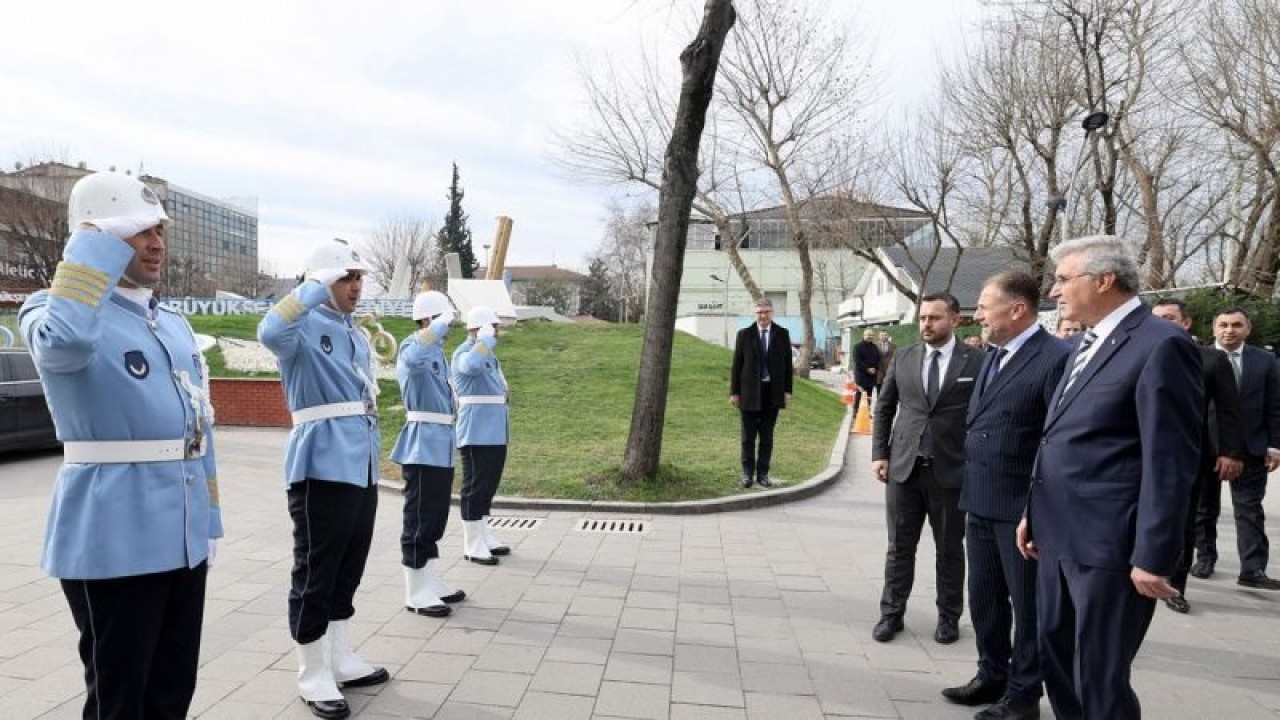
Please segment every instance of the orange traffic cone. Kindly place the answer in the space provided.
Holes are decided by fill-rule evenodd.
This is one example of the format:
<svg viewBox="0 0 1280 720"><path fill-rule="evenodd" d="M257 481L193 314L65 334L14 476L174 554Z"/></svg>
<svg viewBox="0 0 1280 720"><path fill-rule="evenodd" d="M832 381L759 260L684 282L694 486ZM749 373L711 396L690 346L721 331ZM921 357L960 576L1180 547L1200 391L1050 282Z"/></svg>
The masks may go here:
<svg viewBox="0 0 1280 720"><path fill-rule="evenodd" d="M842 393L841 400L843 404L852 405L855 395L854 384L852 380L846 380Z"/></svg>
<svg viewBox="0 0 1280 720"><path fill-rule="evenodd" d="M864 402L860 402L858 408L853 425L850 434L871 435L871 417L869 407L870 403L868 397Z"/></svg>

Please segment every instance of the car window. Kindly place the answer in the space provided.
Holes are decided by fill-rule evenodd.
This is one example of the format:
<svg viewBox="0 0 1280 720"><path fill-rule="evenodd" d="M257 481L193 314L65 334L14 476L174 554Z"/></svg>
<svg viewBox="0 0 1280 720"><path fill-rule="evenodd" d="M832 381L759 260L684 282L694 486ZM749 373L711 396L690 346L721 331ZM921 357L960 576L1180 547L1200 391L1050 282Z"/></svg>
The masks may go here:
<svg viewBox="0 0 1280 720"><path fill-rule="evenodd" d="M30 381L39 379L32 357L28 354L24 353L13 353L8 355L9 363L9 379L21 381Z"/></svg>

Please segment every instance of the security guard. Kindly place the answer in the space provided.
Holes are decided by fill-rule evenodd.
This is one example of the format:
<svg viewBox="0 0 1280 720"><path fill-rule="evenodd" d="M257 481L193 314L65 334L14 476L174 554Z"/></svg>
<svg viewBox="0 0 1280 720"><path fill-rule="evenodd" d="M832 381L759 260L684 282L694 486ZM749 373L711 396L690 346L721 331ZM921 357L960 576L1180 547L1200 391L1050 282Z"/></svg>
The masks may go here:
<svg viewBox="0 0 1280 720"><path fill-rule="evenodd" d="M511 549L497 539L488 525L491 502L496 493L505 463L509 431L507 382L492 348L496 347L499 318L493 310L485 306L475 306L469 312L467 318L468 338L454 351L451 376L458 400L457 439L463 467L463 483L461 491L461 510L464 534L464 558L483 565L498 565L497 557L509 554Z"/></svg>
<svg viewBox="0 0 1280 720"><path fill-rule="evenodd" d="M450 586L440 577L436 566L439 556L438 545L447 525L453 479L454 433L454 403L449 383L449 369L444 356L443 343L454 317L453 308L447 296L437 291L421 292L414 300L412 317L420 329L400 343L396 371L406 409L406 422L391 453L391 460L403 466L404 512L401 543L407 609L423 615L443 618L451 613L448 603L460 602L467 594Z"/></svg>
<svg viewBox="0 0 1280 720"><path fill-rule="evenodd" d="M166 253L165 230L170 221L153 190L132 177L100 172L80 179L70 193L68 220L74 230L48 290L33 294L20 309L20 330L34 356L64 451L64 462L55 482L41 566L59 580L80 635L79 653L85 669L86 693L83 718L185 718L195 687L207 574L222 527L212 443L213 412L207 396L207 372L187 320L159 306L151 290L160 281Z"/></svg>
<svg viewBox="0 0 1280 720"><path fill-rule="evenodd" d="M341 239L317 245L308 260L306 280L274 306L259 325L258 339L276 355L294 425L286 449L286 481L289 509L294 525L294 559L289 605L290 633L297 644L299 693L314 715L326 718L346 718L351 712L339 688L381 684L390 677L385 669L373 667L354 654L349 641L349 620L354 614L353 597L363 575L372 537L377 504L380 446L376 409L377 388L369 342L352 320L368 265Z"/></svg>

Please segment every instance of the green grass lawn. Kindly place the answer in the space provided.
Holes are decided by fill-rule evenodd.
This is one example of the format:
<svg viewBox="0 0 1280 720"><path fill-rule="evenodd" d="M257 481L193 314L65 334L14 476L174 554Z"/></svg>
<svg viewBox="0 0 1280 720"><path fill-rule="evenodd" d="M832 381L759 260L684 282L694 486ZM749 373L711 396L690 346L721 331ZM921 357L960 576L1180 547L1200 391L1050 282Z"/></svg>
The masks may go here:
<svg viewBox="0 0 1280 720"><path fill-rule="evenodd" d="M738 492L739 413L727 403L731 352L677 332L662 452L662 465L657 478L624 486L616 482L630 421L643 328L639 326L556 324L535 322L504 329L496 351L511 387L511 443L500 494L530 497L607 500L668 501L717 497ZM799 483L825 467L845 409L836 396L815 383L797 379L793 406L783 412L778 422L771 475L783 484ZM384 452L389 450L405 418L398 387L394 381L381 381L380 403ZM198 332L243 339L253 339L258 316L191 317ZM413 323L405 318L385 318L382 326L399 339L410 333ZM446 344L450 353L465 333L456 325ZM384 474L399 476L399 467L384 460ZM211 356L211 368L219 367Z"/></svg>

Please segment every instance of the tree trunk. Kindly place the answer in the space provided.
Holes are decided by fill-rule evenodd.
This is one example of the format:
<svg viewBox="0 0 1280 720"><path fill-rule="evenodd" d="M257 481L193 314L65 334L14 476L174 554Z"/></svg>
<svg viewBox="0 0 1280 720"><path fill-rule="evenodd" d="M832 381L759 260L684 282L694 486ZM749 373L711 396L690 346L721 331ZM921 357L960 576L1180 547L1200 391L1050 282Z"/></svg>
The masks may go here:
<svg viewBox="0 0 1280 720"><path fill-rule="evenodd" d="M739 236L734 231L727 218L717 215L714 221L721 238L721 250L725 252L729 262L747 290L753 301L760 299L763 294L742 258L737 246ZM727 306L724 311L727 313Z"/></svg>
<svg viewBox="0 0 1280 720"><path fill-rule="evenodd" d="M736 16L731 0L706 0L703 20L697 36L681 53L682 81L680 96L665 157L652 271L651 289L645 317L645 333L631 424L621 471L624 481L654 476L660 460L679 289L681 281L689 221L698 175L698 153L722 49Z"/></svg>

